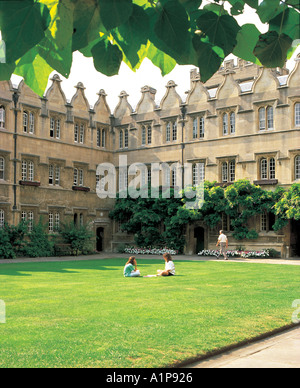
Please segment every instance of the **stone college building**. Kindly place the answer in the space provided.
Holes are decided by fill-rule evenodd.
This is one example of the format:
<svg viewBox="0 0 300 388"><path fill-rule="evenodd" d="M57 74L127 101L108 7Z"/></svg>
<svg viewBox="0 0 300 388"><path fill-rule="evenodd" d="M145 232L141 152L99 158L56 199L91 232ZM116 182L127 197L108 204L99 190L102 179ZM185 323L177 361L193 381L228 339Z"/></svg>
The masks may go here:
<svg viewBox="0 0 300 388"><path fill-rule="evenodd" d="M193 185L205 180L227 184L243 178L268 190L275 189L277 185L287 188L295 182L300 182L300 59L298 55L293 72L286 69L265 69L242 60L225 62L223 67L206 84L202 84L197 70L191 72L191 85L185 101L177 94L175 81L167 83L165 95L159 105L155 100L156 90L148 86L142 87L140 100L134 110L130 105L127 92L121 92L119 103L113 113L108 106L105 92L101 89L95 106L91 107L85 96L85 89L82 83L78 83L75 94L71 101L67 101L58 76L53 77L51 86L42 99L36 95L22 82L15 88L10 81L0 83L0 227L6 222L17 225L22 219L29 221L29 227L41 218L47 222L49 233L53 233L60 223L72 220L77 224L89 223L93 229L96 250L114 252L120 244L133 242L133 238L120 230L120 226L109 218L109 212L114 206L114 199L100 199L95 192L101 177L96 174L97 166L103 162L119 166L119 156L127 156L128 164L143 163L189 163L193 164ZM300 223L294 221L278 233L273 231L274 216L266 213L248 221L259 234L259 239L251 241L235 241L231 236L229 219L224 215L221 226L211 231L200 221L189 225L186 229L186 254L195 254L200 249L214 249L220 227L228 233L231 249L241 245L248 249L262 250L269 247L280 251L283 257L295 254L300 240ZM128 176L123 172L118 174L119 190L128 184ZM171 172L169 176L163 176L167 184L176 185L176 176ZM141 179L151 182L151 171L150 167Z"/></svg>

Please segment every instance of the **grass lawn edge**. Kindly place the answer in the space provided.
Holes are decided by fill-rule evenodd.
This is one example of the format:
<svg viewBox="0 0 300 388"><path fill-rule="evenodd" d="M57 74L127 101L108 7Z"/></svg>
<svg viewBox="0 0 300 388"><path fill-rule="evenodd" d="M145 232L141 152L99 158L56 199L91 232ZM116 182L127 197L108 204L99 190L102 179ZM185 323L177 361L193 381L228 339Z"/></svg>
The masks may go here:
<svg viewBox="0 0 300 388"><path fill-rule="evenodd" d="M259 341L264 340L284 332L299 327L300 329L300 323L291 323L264 333L254 337L235 343L225 346L195 357L189 358L183 361L176 362L172 364L165 366L165 369L176 368L181 368L188 367L193 364L204 361L230 351L236 350Z"/></svg>

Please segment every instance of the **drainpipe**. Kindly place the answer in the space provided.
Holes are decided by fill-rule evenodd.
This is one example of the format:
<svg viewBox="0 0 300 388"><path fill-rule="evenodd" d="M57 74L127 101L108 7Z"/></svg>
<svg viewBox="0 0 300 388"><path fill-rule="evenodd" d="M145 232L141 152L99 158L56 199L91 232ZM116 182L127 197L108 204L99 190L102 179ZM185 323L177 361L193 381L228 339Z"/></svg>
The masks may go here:
<svg viewBox="0 0 300 388"><path fill-rule="evenodd" d="M12 96L14 104L15 125L13 139L14 137L14 162L13 160L14 168L14 178L13 191L14 197L13 206L13 210L16 211L17 209L16 191L17 185L17 123L18 111L17 106L19 98L19 95L17 91L15 91Z"/></svg>
<svg viewBox="0 0 300 388"><path fill-rule="evenodd" d="M185 147L184 138L185 117L186 117L187 109L185 105L182 105L181 107L182 125L182 141L181 145L182 151L181 163L182 167L182 188L184 191L184 151Z"/></svg>

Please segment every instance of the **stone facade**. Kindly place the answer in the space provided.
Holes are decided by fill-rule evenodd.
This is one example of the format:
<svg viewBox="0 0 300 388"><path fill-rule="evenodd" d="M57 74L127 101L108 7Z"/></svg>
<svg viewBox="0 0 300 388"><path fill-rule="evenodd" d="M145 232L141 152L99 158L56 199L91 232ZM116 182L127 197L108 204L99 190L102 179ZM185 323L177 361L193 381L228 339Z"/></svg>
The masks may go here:
<svg viewBox="0 0 300 388"><path fill-rule="evenodd" d="M229 60L207 84L202 84L197 70L191 72L191 86L184 102L176 91L176 85L172 80L168 83L165 95L159 105L155 100L156 90L148 86L141 89L141 98L135 110L129 105L127 92L121 92L119 102L113 114L107 104L105 91L101 90L95 106L91 107L86 99L83 85L78 83L75 94L69 103L66 99L58 76L52 77L52 84L43 98L38 97L23 82L16 88L9 82L0 82L0 224L4 221L16 224L23 218L35 222L41 217L48 223L50 234L60 222L70 220L92 224L95 237L95 249L113 252L119 244L131 242L133 237L121 232L118 226L109 219L109 212L114 206L114 199L99 199L96 193L96 169L98 164L105 162L118 166L120 156L127 156L128 165L135 163L192 163L201 165L201 171L193 177L229 185L233 181L245 178L267 189L274 189L278 185L288 188L292 183L300 180L300 90L300 58L297 58L294 70L290 73L285 69L265 69L241 60L236 65ZM266 214L248 221L259 233L259 239L252 241L234 241L230 232L230 221L225 216L222 223L216 230L210 231L200 222L188 226L186 230L186 254L193 254L201 248L214 249L219 227L225 229L230 239L230 247L235 248L241 245L245 248L259 250L270 246L281 252L283 257L293 254L299 239L299 224L292 223L278 234L271 230L272 217ZM18 100L15 105L14 98L17 94Z"/></svg>

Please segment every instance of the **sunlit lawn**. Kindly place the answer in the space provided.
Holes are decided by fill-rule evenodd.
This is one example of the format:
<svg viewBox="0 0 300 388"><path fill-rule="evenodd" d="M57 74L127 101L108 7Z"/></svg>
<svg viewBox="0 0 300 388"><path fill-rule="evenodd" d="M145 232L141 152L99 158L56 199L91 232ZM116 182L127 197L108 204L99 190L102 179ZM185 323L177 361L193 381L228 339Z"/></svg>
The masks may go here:
<svg viewBox="0 0 300 388"><path fill-rule="evenodd" d="M0 298L6 303L6 324L0 324L0 367L160 367L247 339L291 323L293 301L300 298L299 290L300 266L279 265L227 262L213 262L175 261L178 276L166 278L122 278L124 259L41 263L8 264L0 265ZM152 260L137 260L143 275L156 273L156 269L163 268L163 261Z"/></svg>

